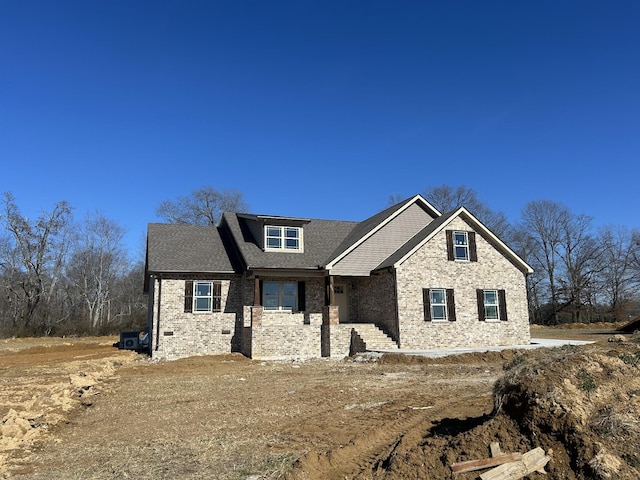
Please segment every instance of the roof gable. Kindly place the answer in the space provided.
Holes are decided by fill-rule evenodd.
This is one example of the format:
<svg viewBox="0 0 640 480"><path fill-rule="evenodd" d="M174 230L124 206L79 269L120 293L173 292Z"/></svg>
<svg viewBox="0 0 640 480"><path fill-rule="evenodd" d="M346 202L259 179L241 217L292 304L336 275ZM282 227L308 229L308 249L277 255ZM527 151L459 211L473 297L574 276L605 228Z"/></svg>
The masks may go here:
<svg viewBox="0 0 640 480"><path fill-rule="evenodd" d="M456 218L460 217L472 226L476 232L481 235L507 258L518 268L525 273L532 273L533 269L502 241L464 207L460 208L440 217L420 231L409 241L379 265L375 270L380 270L386 268L399 266L416 251L433 238L438 233L444 229Z"/></svg>
<svg viewBox="0 0 640 480"><path fill-rule="evenodd" d="M327 269L332 268L335 264L377 232L412 205L416 204L420 205L433 219L441 215L439 211L428 202L421 195L416 195L388 208L357 224L353 230L335 250L327 261Z"/></svg>

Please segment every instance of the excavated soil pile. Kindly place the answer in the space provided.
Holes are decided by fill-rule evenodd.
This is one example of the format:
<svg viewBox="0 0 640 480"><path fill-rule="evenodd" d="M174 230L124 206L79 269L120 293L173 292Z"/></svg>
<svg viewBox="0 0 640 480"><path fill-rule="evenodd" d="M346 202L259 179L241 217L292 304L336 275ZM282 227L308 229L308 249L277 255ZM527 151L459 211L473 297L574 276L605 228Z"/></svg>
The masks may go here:
<svg viewBox="0 0 640 480"><path fill-rule="evenodd" d="M640 479L640 344L636 341L620 343L605 343L584 347L564 347L551 350L544 349L517 355L505 367L505 375L497 382L494 390L495 408L493 413L476 418L445 418L433 423L416 444L415 437L400 438L392 452L380 461L372 471L362 474L359 478L390 479L456 478L460 480L478 478L482 471L453 474L450 466L456 462L488 458L490 442L499 442L503 453L526 452L536 447L542 447L551 457L546 469L548 476L533 472L528 478L577 479Z"/></svg>

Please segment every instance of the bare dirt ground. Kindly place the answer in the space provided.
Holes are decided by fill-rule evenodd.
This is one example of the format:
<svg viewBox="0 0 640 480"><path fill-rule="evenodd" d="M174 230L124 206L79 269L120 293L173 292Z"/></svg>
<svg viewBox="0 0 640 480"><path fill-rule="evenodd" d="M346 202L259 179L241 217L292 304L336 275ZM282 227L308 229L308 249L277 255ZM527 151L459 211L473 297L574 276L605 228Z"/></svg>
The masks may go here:
<svg viewBox="0 0 640 480"><path fill-rule="evenodd" d="M529 478L639 478L640 458L640 345L625 335L625 342L610 342L611 328L605 325L588 329L533 329L532 336L600 340L596 345L520 352L478 353L435 359L386 355L382 357L296 362L261 362L234 355L190 358L173 362L152 362L142 355L113 348L114 338L74 339L28 339L0 341L0 478L31 479L174 479L367 479L454 478L450 466L453 462L488 457L489 442L499 441L503 452L523 452L539 445L554 454L547 467L550 475L532 474ZM476 472L455 475L462 480L479 477Z"/></svg>

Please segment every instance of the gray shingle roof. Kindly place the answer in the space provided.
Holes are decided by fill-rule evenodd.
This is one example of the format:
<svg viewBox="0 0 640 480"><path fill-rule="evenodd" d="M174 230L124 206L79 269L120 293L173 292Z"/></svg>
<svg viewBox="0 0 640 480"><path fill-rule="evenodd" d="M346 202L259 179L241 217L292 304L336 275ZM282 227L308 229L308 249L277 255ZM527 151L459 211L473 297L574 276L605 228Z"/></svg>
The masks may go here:
<svg viewBox="0 0 640 480"><path fill-rule="evenodd" d="M148 227L147 248L147 271L151 273L171 272L176 273L228 273L236 271L233 264L234 259L233 254L227 251L221 237L221 233L218 228L211 226L199 226L180 224L166 224L150 223Z"/></svg>
<svg viewBox="0 0 640 480"><path fill-rule="evenodd" d="M247 269L271 268L296 269L317 269L324 266L331 253L356 226L358 222L312 219L305 219L303 230L304 251L302 253L266 252L261 249L245 222L245 218L239 218L237 214L225 213L223 217L223 224L227 224L244 264Z"/></svg>

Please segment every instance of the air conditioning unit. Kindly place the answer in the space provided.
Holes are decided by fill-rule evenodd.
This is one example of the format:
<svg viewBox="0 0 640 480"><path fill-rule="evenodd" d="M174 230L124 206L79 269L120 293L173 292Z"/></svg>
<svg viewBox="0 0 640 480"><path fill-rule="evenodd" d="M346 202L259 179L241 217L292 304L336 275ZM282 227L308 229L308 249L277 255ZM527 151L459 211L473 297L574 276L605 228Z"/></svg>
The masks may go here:
<svg viewBox="0 0 640 480"><path fill-rule="evenodd" d="M140 349L139 348L139 332L135 331L131 331L127 332L120 332L120 349L136 350Z"/></svg>

